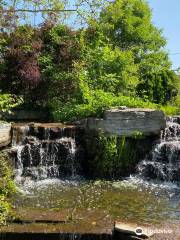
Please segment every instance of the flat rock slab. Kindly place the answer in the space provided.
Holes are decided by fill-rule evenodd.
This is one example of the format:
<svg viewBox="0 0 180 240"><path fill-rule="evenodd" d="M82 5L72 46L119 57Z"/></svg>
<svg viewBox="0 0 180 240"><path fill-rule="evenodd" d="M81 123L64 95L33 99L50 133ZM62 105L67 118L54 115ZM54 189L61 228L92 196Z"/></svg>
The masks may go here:
<svg viewBox="0 0 180 240"><path fill-rule="evenodd" d="M124 109L117 109L107 110L104 112L104 116L103 119L115 119L113 118L122 119L120 118L124 119L126 118L128 119L132 116L142 118L146 115L149 115L151 117L160 117L164 116L163 112L158 110L152 109L133 108L132 108L128 108Z"/></svg>
<svg viewBox="0 0 180 240"><path fill-rule="evenodd" d="M161 130L165 129L166 125L166 120L165 116L163 112L159 110L149 109L132 108L128 108L126 109L114 109L105 111L104 114L103 119L93 118L89 118L83 121L83 125L86 130L89 130L102 131L108 134L113 135L131 137L135 137L141 135L145 136L154 135L159 135Z"/></svg>
<svg viewBox="0 0 180 240"><path fill-rule="evenodd" d="M40 234L47 233L45 234L57 233L62 234L67 233L71 234L75 233L86 236L90 234L96 237L95 239L105 239L99 237L103 235L108 237L112 236L112 232L114 227L114 223L112 219L106 218L106 213L97 211L99 212L97 214L93 212L87 212L87 210L77 211L72 217L72 210L66 209L46 209L20 208L15 210L15 214L17 221L19 218L19 221L9 222L7 226L2 226L0 229L0 234L10 233L8 235L18 234L22 234L26 233L26 235L33 233L42 233ZM64 239L69 239L68 237ZM88 238L90 239L94 239L94 238ZM84 239L89 239L87 238L83 238ZM2 239L5 240L6 238Z"/></svg>
<svg viewBox="0 0 180 240"><path fill-rule="evenodd" d="M17 209L16 212L17 220L15 220L15 222L24 223L34 223L32 222L41 223L60 223L67 222L69 213L68 210L59 211L53 210L29 209Z"/></svg>

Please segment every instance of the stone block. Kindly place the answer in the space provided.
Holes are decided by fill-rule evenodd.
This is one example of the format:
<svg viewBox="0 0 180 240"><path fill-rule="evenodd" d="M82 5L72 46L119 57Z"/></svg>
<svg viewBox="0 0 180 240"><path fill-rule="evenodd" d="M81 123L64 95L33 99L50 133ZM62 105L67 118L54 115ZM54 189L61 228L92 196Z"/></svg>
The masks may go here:
<svg viewBox="0 0 180 240"><path fill-rule="evenodd" d="M152 135L156 135L160 134L160 131L166 127L166 119L164 114L162 111L150 109L131 108L127 109L129 108L125 109L117 109L109 110L105 111L103 119L91 118L90 118L83 122L83 126L88 130L102 131L108 134L113 134L113 135L130 137L135 135L139 133L146 136Z"/></svg>

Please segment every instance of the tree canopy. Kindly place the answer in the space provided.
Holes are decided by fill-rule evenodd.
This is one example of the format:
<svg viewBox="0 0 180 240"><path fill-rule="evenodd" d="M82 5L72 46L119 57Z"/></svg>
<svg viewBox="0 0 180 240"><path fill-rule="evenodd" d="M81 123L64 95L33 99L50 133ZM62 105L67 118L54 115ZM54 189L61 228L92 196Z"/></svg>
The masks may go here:
<svg viewBox="0 0 180 240"><path fill-rule="evenodd" d="M61 13L65 13L71 7L57 0L50 3L45 1L37 1L36 9L31 7L29 1L25 1L27 5L23 7L31 14L35 9L44 15L44 22L36 27L30 22L21 23L17 21L15 26L11 30L1 31L0 46L0 87L3 93L11 93L22 96L26 106L43 106L49 108L56 113L65 111L63 116L67 115L67 111L72 112L72 108L82 112L86 111L87 115L96 114L96 111L101 111L107 107L121 104L130 105L128 98L133 98L132 102L137 106L136 100L140 101L139 106L143 105L142 101L154 104L165 104L173 100L178 93L176 76L171 69L171 63L165 48L166 40L163 36L162 31L152 24L152 13L146 1L142 0L127 0L105 1L101 0L81 1L76 2L74 10L83 18L86 18L86 23L83 27L77 24L77 26L60 21ZM22 5L16 5L12 10L13 14L19 13L20 15L21 11L17 11ZM84 14L84 6L85 2L89 6L88 13ZM7 6L0 9L11 9ZM21 1L14 2L20 4ZM8 22L12 23L11 18Z"/></svg>

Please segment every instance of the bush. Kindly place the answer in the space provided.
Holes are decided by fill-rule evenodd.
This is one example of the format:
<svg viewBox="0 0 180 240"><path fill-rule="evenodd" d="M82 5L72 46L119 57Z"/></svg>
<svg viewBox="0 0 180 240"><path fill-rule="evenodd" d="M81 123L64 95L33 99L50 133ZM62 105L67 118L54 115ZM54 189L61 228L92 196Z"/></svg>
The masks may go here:
<svg viewBox="0 0 180 240"><path fill-rule="evenodd" d="M10 195L14 192L15 192L15 187L14 183L12 179L12 171L7 157L4 153L0 152L0 225L5 224L8 217L9 217L11 210L11 205L9 199Z"/></svg>
<svg viewBox="0 0 180 240"><path fill-rule="evenodd" d="M7 33L1 36L5 41L2 48L0 48L0 55L2 56L0 62L0 89L4 93L9 93L23 96L24 103L24 107L28 108L32 106L36 108L47 107L48 101L57 96L63 101L70 100L72 95L74 96L76 92L76 80L73 73L74 69L74 62L80 58L80 48L78 38L78 31L74 31L64 25L50 26L46 23L40 27L36 28L26 25L17 27L13 32Z"/></svg>
<svg viewBox="0 0 180 240"><path fill-rule="evenodd" d="M86 100L87 103L81 104L75 103L77 102L71 103L63 104L57 101L53 103L52 101L52 105L56 106L56 111L53 111L53 116L55 121L74 121L78 119L83 119L83 118L96 116L97 117L102 117L104 111L111 108L117 108L121 106L131 107L152 108L156 108L159 106L156 104L154 104L150 102L146 102L139 98L130 97L121 95L120 96L116 96L110 93L103 92L102 90L97 90L99 91L92 91L90 97L89 96Z"/></svg>
<svg viewBox="0 0 180 240"><path fill-rule="evenodd" d="M0 225L4 225L6 222L7 218L8 218L10 213L10 209L11 207L6 198L4 195L0 195Z"/></svg>
<svg viewBox="0 0 180 240"><path fill-rule="evenodd" d="M173 106L169 104L170 105L160 106L159 105L159 109L163 111L165 114L165 115L170 116L176 115L180 114L180 104L178 108L178 104L177 106Z"/></svg>
<svg viewBox="0 0 180 240"><path fill-rule="evenodd" d="M22 103L22 98L20 97L14 96L16 95L6 94L0 94L0 110L4 112L9 111L13 108L16 107Z"/></svg>

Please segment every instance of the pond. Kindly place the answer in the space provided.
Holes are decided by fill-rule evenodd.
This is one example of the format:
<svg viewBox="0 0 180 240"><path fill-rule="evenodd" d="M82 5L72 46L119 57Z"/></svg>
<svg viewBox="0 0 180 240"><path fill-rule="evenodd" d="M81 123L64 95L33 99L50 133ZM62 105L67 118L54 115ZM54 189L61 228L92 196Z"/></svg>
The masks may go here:
<svg viewBox="0 0 180 240"><path fill-rule="evenodd" d="M170 222L178 222L180 218L180 189L177 185L170 183L147 182L135 177L131 177L122 181L89 181L81 179L82 180L65 180L65 181L54 179L39 181L28 181L19 187L19 191L13 199L13 203L18 217L26 221L36 221L40 223L47 222L66 223L66 229L74 231L77 227L85 230L92 229L92 226L98 228L106 227L107 229L111 227L114 221L135 222L141 224L159 224L168 220Z"/></svg>

